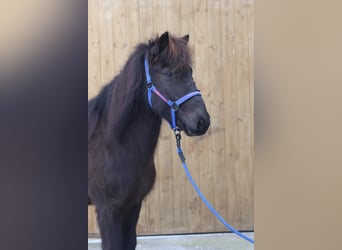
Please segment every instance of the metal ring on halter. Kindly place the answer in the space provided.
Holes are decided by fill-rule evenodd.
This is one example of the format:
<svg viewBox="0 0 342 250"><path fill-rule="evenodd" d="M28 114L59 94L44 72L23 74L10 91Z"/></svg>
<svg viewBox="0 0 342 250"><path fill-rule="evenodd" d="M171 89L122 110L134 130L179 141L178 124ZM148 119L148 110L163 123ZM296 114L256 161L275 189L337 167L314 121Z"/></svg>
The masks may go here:
<svg viewBox="0 0 342 250"><path fill-rule="evenodd" d="M179 109L179 105L175 102L173 102L171 106L171 108L172 110L177 111Z"/></svg>

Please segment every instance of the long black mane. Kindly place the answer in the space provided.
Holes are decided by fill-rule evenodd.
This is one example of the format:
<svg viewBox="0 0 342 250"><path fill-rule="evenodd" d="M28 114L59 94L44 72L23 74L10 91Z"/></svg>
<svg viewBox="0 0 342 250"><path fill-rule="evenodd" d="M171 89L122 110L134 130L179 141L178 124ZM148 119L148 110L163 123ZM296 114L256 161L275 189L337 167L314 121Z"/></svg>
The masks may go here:
<svg viewBox="0 0 342 250"><path fill-rule="evenodd" d="M122 135L125 127L139 110L147 107L143 97L143 83L145 80L143 64L144 56L148 49L149 45L143 44L139 44L136 49L129 59L119 75L118 75L107 85L102 89L98 96L97 96L88 102L88 141L93 135L97 125L101 122L108 124L108 133L115 133L115 135Z"/></svg>

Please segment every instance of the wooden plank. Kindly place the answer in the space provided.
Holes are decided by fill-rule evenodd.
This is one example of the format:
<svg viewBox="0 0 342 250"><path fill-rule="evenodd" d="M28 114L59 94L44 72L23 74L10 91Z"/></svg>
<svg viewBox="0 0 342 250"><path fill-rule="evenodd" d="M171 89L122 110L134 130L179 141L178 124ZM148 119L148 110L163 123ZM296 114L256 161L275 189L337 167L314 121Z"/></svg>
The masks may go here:
<svg viewBox="0 0 342 250"><path fill-rule="evenodd" d="M91 236L95 236L99 235L99 231L96 218L95 207L93 206L88 206L88 235Z"/></svg>
<svg viewBox="0 0 342 250"><path fill-rule="evenodd" d="M186 231L188 227L187 222L187 209L185 205L186 204L187 196L185 186L186 178L184 174L182 176L180 173L180 162L178 156L176 152L176 146L174 137L170 129L169 129L168 133L172 136L170 141L171 145L171 159L173 174L173 204L172 204L174 212L173 211L174 216L173 221L174 225L174 229L178 231ZM180 36L180 16L179 7L181 1L177 0L178 1L167 1L166 6L166 22L170 33L176 36Z"/></svg>
<svg viewBox="0 0 342 250"><path fill-rule="evenodd" d="M193 1L195 28L195 42L196 72L195 70L198 88L201 89L203 99L208 104L210 99L210 93L208 69L208 46L207 42L208 32L207 28L208 16L208 2L205 0ZM199 144L199 149L197 153L199 160L199 174L200 178L198 183L201 190L206 197L210 197L213 193L213 178L212 165L210 160L211 142L210 140L200 142L200 138L196 138ZM209 232L214 230L214 223L213 216L202 201L200 204L200 215L201 231L205 232L205 231ZM210 104L206 107L210 113L211 108ZM208 133L211 134L211 126Z"/></svg>
<svg viewBox="0 0 342 250"><path fill-rule="evenodd" d="M88 22L88 70L88 98L95 96L97 92L101 85L100 73L101 71L101 66L98 62L100 61L100 37L99 33L98 12L98 6L96 0L89 0L88 17L89 15Z"/></svg>
<svg viewBox="0 0 342 250"><path fill-rule="evenodd" d="M180 35L180 23L179 16L180 2L183 0L175 0L171 1L165 1L164 3L164 7L166 10L166 18L167 30L172 34L178 36Z"/></svg>
<svg viewBox="0 0 342 250"><path fill-rule="evenodd" d="M160 205L159 188L159 179L157 176L156 180L155 187L144 201L138 226L138 234L160 234L160 213L161 209ZM153 23L153 12L152 0L145 0L143 1L139 1L138 15L139 17L139 40L144 42L151 38L151 36L154 32L152 23ZM157 153L155 156L155 163L158 163L159 158Z"/></svg>
<svg viewBox="0 0 342 250"><path fill-rule="evenodd" d="M126 1L122 0L112 0L112 18L113 16L112 23L113 42L114 64L114 69L115 75L119 73L127 59L129 55L129 51L127 39L127 33L128 33L126 25L127 21L126 20Z"/></svg>
<svg viewBox="0 0 342 250"><path fill-rule="evenodd" d="M224 110L224 97L223 84L225 83L222 78L223 65L221 59L222 52L221 33L221 8L219 0L213 0L208 6L208 29L208 36L207 38L209 47L208 62L208 70L210 86L211 128L210 140L212 144L212 148L210 153L211 157L210 156L212 167L214 188L212 196L212 203L216 210L225 218L227 218L227 211L226 206L227 202L226 181L227 172L226 171L224 149L225 151L225 131L224 120L222 111ZM216 218L214 221L214 230L224 231L225 227Z"/></svg>
<svg viewBox="0 0 342 250"><path fill-rule="evenodd" d="M113 58L114 57L113 50L112 22L112 6L111 0L103 0L99 6L98 10L99 10L98 20L99 20L100 47L101 56L100 58L101 70L101 84L103 85L108 83L112 79L114 75Z"/></svg>
<svg viewBox="0 0 342 250"><path fill-rule="evenodd" d="M222 19L221 24L222 24L221 31L224 45L222 48L222 64L225 66L222 72L222 76L226 83L223 85L224 97L224 109L225 117L224 115L225 129L225 150L227 174L226 182L227 188L227 215L226 219L234 226L236 226L235 218L238 216L238 211L236 206L238 198L236 194L237 190L237 179L235 178L235 174L233 166L236 160L238 152L236 146L238 140L237 137L237 127L236 123L237 119L237 114L235 102L237 97L236 89L234 85L236 71L235 64L235 57L236 57L234 45L235 33L234 19L235 5L234 1L226 0L222 2L221 9L222 14L221 19Z"/></svg>
<svg viewBox="0 0 342 250"><path fill-rule="evenodd" d="M160 234L160 210L159 189L153 189L144 202L144 204L141 213L141 217L145 215L145 224L144 220L140 219L139 222L140 229L139 232L141 234L147 234L145 233L154 234ZM153 34L153 27L152 0L145 1L139 1L139 27L140 41L146 41L151 38L151 34ZM159 180L157 177L156 180L155 187L158 187ZM158 162L158 154L155 157L155 162ZM152 204L154 205L147 205Z"/></svg>
<svg viewBox="0 0 342 250"><path fill-rule="evenodd" d="M140 0L138 4L139 4L139 10L138 8L139 14L139 39L142 43L150 39L154 32L153 22L154 18L153 9L153 0Z"/></svg>
<svg viewBox="0 0 342 250"><path fill-rule="evenodd" d="M159 206L159 211L154 210L155 217L159 216L159 221L154 223L157 230L159 224L159 230L163 229L163 232L168 232L172 230L173 221L173 208L172 210L173 196L172 198L173 182L172 167L170 159L169 160L170 154L169 153L171 149L169 129L166 124L163 124L156 153L155 160L157 175L155 187L152 191L150 195L155 196L156 200L158 196ZM166 11L165 7L162 1L158 1L152 0L152 9L153 11L151 23L147 24L152 28L151 34L145 34L148 39L154 37L157 33L161 34L166 28L166 19L165 21ZM155 203L148 203L151 207L155 206ZM155 230L153 233L159 233L162 231Z"/></svg>
<svg viewBox="0 0 342 250"><path fill-rule="evenodd" d="M139 5L138 0L132 0L128 1L125 1L126 11L126 22L127 42L128 49L130 55L136 45L136 44L140 42L139 40L140 36L139 23Z"/></svg>
<svg viewBox="0 0 342 250"><path fill-rule="evenodd" d="M174 226L174 211L173 206L174 200L173 194L174 186L173 179L172 163L170 159L172 147L170 142L169 127L167 123L163 122L161 134L159 138L159 145L157 149L159 157L158 162L158 172L159 176L157 177L160 181L160 186L159 186L161 209L160 223L161 229L164 233L172 233Z"/></svg>
<svg viewBox="0 0 342 250"><path fill-rule="evenodd" d="M99 14L98 1L94 0L89 0L88 17L89 15L88 24L88 69L88 98L95 96L99 90L101 86L101 64L99 63L100 59L100 45L99 22ZM92 236L99 235L99 230L97 224L95 210L94 206L88 206L88 234Z"/></svg>
<svg viewBox="0 0 342 250"><path fill-rule="evenodd" d="M187 209L187 232L200 232L200 199L188 180L184 178L184 182L183 184L186 190L187 198L184 205ZM183 0L181 5L180 12L180 28L182 36L188 34L190 35L189 46L193 49L195 41L195 32L194 15L193 4L192 0ZM197 156L198 148L198 141L193 138L186 138L185 135L182 143L183 149L186 155L186 159L189 170L195 180L199 180L199 161ZM179 163L177 167L180 172L180 175L184 176L184 171Z"/></svg>
<svg viewBox="0 0 342 250"><path fill-rule="evenodd" d="M164 5L164 2L166 1L160 0L153 0L152 4L153 14L153 24L152 22L154 33L153 31L153 35L151 36L160 35L166 31L168 31L168 27L166 21L166 9Z"/></svg>
<svg viewBox="0 0 342 250"><path fill-rule="evenodd" d="M249 43L249 38L251 35L249 22L251 15L251 1L246 1L242 2L238 1L236 6L235 21L234 21L237 37L235 45L238 54L236 62L237 74L236 83L238 96L237 100L238 120L238 131L239 141L238 145L239 149L239 163L236 167L237 175L239 179L238 190L239 199L238 208L239 214L237 227L240 228L245 229L250 227L252 223L253 207L253 181L251 135L251 115L252 113L250 99L251 101L251 86L253 83L250 76Z"/></svg>

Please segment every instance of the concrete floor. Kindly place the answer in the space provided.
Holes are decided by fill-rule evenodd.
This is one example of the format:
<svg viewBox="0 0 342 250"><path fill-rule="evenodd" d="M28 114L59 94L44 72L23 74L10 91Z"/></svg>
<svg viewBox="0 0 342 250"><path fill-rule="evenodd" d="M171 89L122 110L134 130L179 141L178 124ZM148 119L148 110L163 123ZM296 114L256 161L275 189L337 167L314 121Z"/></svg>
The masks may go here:
<svg viewBox="0 0 342 250"><path fill-rule="evenodd" d="M138 243L136 249L139 250L206 250L250 250L254 250L254 245L246 241L231 233L222 233L220 234L206 234L186 235L164 236L150 236L138 237ZM99 239L90 238L88 241L88 250L101 250L101 240ZM254 238L254 233L246 233L247 236Z"/></svg>

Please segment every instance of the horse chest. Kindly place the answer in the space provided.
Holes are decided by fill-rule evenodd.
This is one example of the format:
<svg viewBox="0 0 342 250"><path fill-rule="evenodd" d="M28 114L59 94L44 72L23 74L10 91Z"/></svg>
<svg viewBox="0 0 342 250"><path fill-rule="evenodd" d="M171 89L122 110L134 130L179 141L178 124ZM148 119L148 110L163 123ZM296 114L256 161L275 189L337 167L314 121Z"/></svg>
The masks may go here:
<svg viewBox="0 0 342 250"><path fill-rule="evenodd" d="M135 195L134 195L137 199L138 200L143 200L144 198L150 191L153 187L155 181L156 173L155 168L153 162L151 165L151 163L140 169L142 170L137 172L136 179L135 192L134 190Z"/></svg>
<svg viewBox="0 0 342 250"><path fill-rule="evenodd" d="M156 172L152 156L150 159L139 154L135 154L134 156L126 156L125 159L116 156L113 160L113 164L110 170L112 178L111 183L113 184L112 189L116 196L118 194L124 203L125 199L127 203L132 203L141 202L150 191L154 185L156 174ZM117 193L118 189L120 191Z"/></svg>

